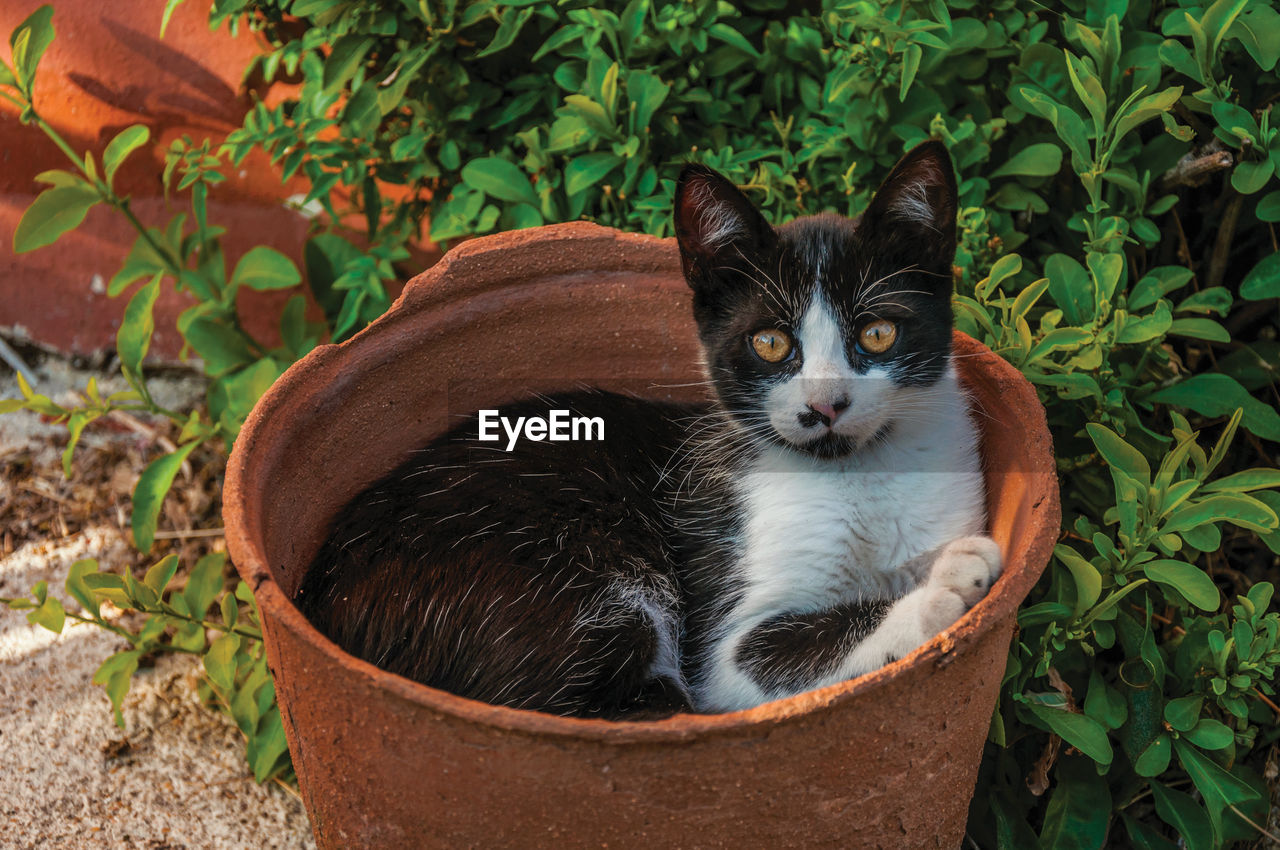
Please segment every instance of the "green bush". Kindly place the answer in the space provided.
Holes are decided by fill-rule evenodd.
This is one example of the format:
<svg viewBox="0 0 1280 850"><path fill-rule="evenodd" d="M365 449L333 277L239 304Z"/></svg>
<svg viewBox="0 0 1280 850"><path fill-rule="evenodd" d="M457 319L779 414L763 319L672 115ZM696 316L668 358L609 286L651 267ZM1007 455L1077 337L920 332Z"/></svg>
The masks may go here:
<svg viewBox="0 0 1280 850"><path fill-rule="evenodd" d="M382 284L421 229L437 240L578 218L665 235L674 179L684 161L706 162L734 178L775 222L824 209L854 215L900 153L925 137L943 140L955 158L961 194L961 244L955 265L957 325L1015 364L1039 390L1053 431L1062 485L1063 531L1049 568L1022 608L970 820L970 838L982 848L1135 846L1213 848L1256 837L1269 807L1259 762L1276 739L1275 667L1280 658L1280 620L1271 591L1280 547L1277 389L1280 271L1275 222L1280 221L1280 14L1266 1L1062 3L1055 9L1031 2L665 2L373 2L369 0L217 0L211 21L262 30L274 46L245 73L301 78L301 94L271 110L260 104L212 156L238 161L256 146L268 150L328 213L328 229L308 242L306 278L327 316L302 344L271 352L234 349L232 317L213 315L218 334L189 342L220 385L269 361L280 369L321 336L346 337L387 306ZM351 204L364 218L369 250L358 250L334 231ZM242 379L223 437L267 382ZM15 41L17 99L29 105L22 61ZM182 286L181 268L158 273ZM169 241L181 248L185 223Z"/></svg>

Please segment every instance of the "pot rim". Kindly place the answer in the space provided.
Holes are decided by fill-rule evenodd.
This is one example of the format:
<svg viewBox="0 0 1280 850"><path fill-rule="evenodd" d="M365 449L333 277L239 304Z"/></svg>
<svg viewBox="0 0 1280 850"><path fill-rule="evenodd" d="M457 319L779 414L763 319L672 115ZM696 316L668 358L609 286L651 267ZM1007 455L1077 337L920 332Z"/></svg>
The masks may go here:
<svg viewBox="0 0 1280 850"><path fill-rule="evenodd" d="M1028 399L1039 417L1025 423L1027 439L1049 449L1032 453L1037 463L1030 469L1010 474L1027 476L1028 489L1039 496L1026 520L1032 543L1021 555L1007 560L1001 577L983 599L947 629L902 659L856 678L747 709L722 714L679 714L660 720L619 721L571 717L493 705L463 697L391 673L345 652L310 623L272 577L262 545L250 535L245 496L250 457L264 424L291 394L305 391L309 383L359 360L373 333L386 332L399 323L410 303L416 313L435 305L462 300L511 285L505 255L526 255L539 243L592 243L593 272L672 273L671 239L622 232L586 222L574 222L478 237L453 248L435 265L410 281L388 312L346 342L319 346L285 372L256 404L237 439L227 465L223 510L227 546L240 577L252 587L263 619L271 617L300 640L373 686L435 713L528 736L592 740L616 744L673 742L764 729L871 694L892 678L928 664L944 665L1000 623L1008 622L1047 564L1060 521L1056 474L1045 415L1032 386L1018 371L979 342L956 330L953 351L967 357L985 373L1006 383L1005 389ZM554 274L555 266L548 263L540 272ZM566 275L583 272L581 268L563 270Z"/></svg>

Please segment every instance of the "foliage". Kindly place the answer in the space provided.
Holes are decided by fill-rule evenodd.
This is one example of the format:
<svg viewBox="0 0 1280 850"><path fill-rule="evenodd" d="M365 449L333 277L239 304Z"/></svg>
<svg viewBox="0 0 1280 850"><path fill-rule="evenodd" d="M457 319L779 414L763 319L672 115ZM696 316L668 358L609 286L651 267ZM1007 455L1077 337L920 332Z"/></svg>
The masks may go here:
<svg viewBox="0 0 1280 850"><path fill-rule="evenodd" d="M67 620L95 625L125 639L130 646L109 656L97 669L92 681L106 689L118 726L125 728L122 703L129 690L133 674L156 653L181 653L199 656L204 664L200 695L235 723L247 740L247 759L258 783L269 780L294 781L282 723L264 650L258 612L249 586L240 580L232 593L224 590L225 553L210 553L196 562L180 590L174 586L179 557L170 554L152 566L140 582L127 572L123 576L99 570L97 560L83 559L71 565L65 584L66 593L80 605L81 612L70 611L41 581L33 587L31 598L0 598L0 602L15 610L27 610L27 620L60 635ZM135 630L121 624L123 614L141 615L142 626ZM207 617L212 606L217 619Z"/></svg>
<svg viewBox="0 0 1280 850"><path fill-rule="evenodd" d="M211 377L209 416L198 412L185 439L232 439L245 410L282 367L322 338L343 339L386 308L384 282L424 225L435 241L576 218L658 234L667 234L674 179L684 161L701 160L734 178L775 222L822 210L854 215L901 152L928 136L944 141L956 162L961 202L955 302L957 325L1008 359L1038 388L1055 438L1065 524L1050 567L1023 607L970 818L970 837L982 848L1118 846L1212 848L1254 836L1265 816L1266 792L1254 764L1277 737L1274 694L1280 632L1271 583L1280 549L1280 477L1277 473L1280 261L1274 224L1280 220L1280 14L1265 0L1028 3L1017 0L823 0L819 3L541 0L217 0L211 22L261 30L274 45L245 73L301 81L298 95L271 109L259 103L218 149L181 142L167 160L193 211L164 228L140 228L139 273L119 351L134 393L67 410L31 393L20 404L66 421L73 441L95 410L113 404L153 410L141 372L153 289L165 280L196 294L202 311L179 327ZM301 323L301 305L285 310L285 346L270 351L241 338L230 288L298 284L297 269L251 251L227 279L214 228L199 211L222 163L238 163L256 147L272 154L285 177L304 176L329 225L307 242L306 282L325 313L325 325ZM102 167L67 150L77 172L60 172L23 220L16 249L49 244L99 202L129 212L111 189L112 162L142 142L131 127L103 155ZM60 142L31 106L33 71L53 32L43 9L14 34L14 68L0 67L0 80L29 120ZM367 232L364 250L332 232L355 212ZM167 486L165 465L150 476L141 524Z"/></svg>
<svg viewBox="0 0 1280 850"><path fill-rule="evenodd" d="M0 63L0 97L19 108L22 122L38 127L69 159L75 170L51 170L36 177L47 187L24 213L14 234L14 252L20 253L48 246L82 223L91 208L104 203L126 218L138 235L123 266L106 285L109 296L118 297L139 281L146 281L131 295L116 339L120 368L131 390L101 397L91 381L80 405L67 409L20 382L23 399L0 401L0 413L25 408L66 424L70 434L63 465L69 476L73 450L86 425L114 410L140 411L168 418L182 429L177 450L154 460L145 470L134 493L133 532L138 549L149 552L162 502L182 461L202 441L232 442L257 399L291 363L304 355L322 339L352 332L389 306L379 281L394 276L389 259L403 256L400 248L383 257L362 255L340 237L329 233L315 240L308 280L318 301L329 310L326 323L310 322L305 318L306 298L299 292L288 300L278 322L282 344L271 348L244 330L237 300L240 290L298 290L303 279L292 260L267 245L246 251L229 273L221 239L227 228L208 222L208 193L223 180L224 154L213 151L208 140L197 146L188 138L173 141L165 155L165 190L188 193L190 213L177 212L163 227L147 227L131 212L130 199L114 189L115 173L128 157L149 142L147 126L134 124L118 133L106 147L99 162L90 151L81 156L40 115L33 100L37 65L54 36L51 7L43 6L19 25L12 37L14 69ZM154 330L153 310L162 286L170 284L196 301L176 322L187 350L199 357L208 378L207 411L175 412L156 404L147 388L144 364ZM354 254L367 266L360 281L343 280L345 265L329 260ZM377 298L368 298L369 279L378 283Z"/></svg>

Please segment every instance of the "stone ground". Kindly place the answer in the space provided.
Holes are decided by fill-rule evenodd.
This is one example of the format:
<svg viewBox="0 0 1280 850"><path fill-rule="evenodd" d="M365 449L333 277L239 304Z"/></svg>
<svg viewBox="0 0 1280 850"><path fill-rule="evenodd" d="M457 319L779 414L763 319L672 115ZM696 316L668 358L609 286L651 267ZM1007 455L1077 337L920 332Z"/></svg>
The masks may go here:
<svg viewBox="0 0 1280 850"><path fill-rule="evenodd" d="M104 690L90 681L99 663L126 644L118 637L91 626L68 624L60 636L28 624L23 613L0 609L0 848L313 848L304 807L291 788L255 784L245 762L243 739L233 724L201 705L195 689L199 661L188 657L163 657L137 673L124 706L125 729L116 728ZM217 495L220 471L215 457L200 459L178 482L179 492L159 522L165 538L150 557L137 556L127 541L128 496L145 461L163 449L168 429L136 420L113 421L87 430L70 482L63 477L59 458L66 431L26 412L0 416L0 597L23 597L41 579L66 602L62 586L69 565L79 558L96 557L106 566L147 564L169 551L180 552L188 565L202 552L222 548ZM39 381L36 390L66 404L94 373L101 384L112 369L77 369L60 359L25 354ZM181 375L163 379L156 399L167 406L190 407L204 390L196 378ZM0 365L0 399L18 395L14 373Z"/></svg>

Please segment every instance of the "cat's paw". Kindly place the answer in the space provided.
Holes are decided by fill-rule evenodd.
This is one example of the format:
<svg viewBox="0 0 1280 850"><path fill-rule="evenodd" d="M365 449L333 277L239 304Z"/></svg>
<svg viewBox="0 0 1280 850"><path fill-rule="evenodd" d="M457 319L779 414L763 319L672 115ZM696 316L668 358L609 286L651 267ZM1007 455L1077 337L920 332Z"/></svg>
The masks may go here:
<svg viewBox="0 0 1280 850"><path fill-rule="evenodd" d="M945 546L934 563L926 586L928 596L923 612L925 634L931 636L945 629L983 598L999 576L1002 568L1002 557L998 546L990 537L970 536L955 540Z"/></svg>

